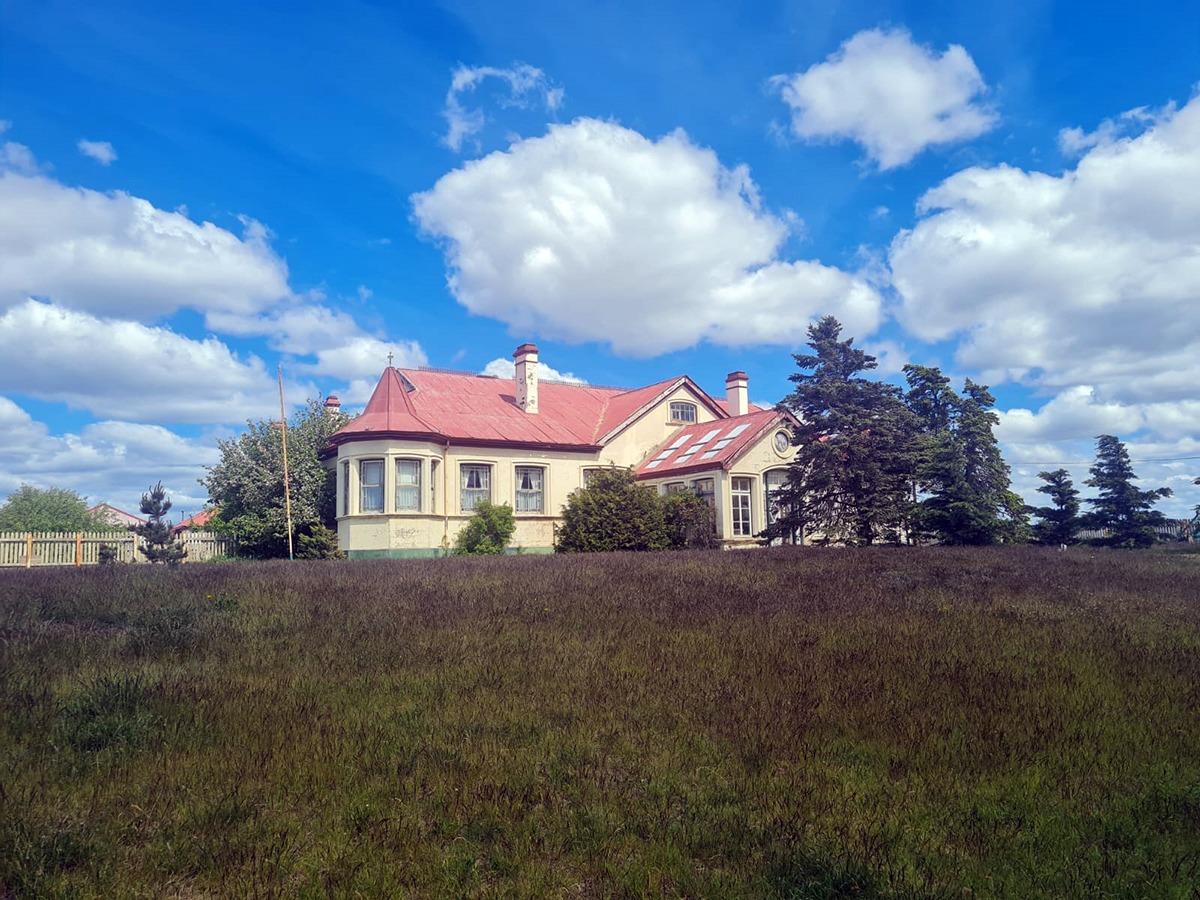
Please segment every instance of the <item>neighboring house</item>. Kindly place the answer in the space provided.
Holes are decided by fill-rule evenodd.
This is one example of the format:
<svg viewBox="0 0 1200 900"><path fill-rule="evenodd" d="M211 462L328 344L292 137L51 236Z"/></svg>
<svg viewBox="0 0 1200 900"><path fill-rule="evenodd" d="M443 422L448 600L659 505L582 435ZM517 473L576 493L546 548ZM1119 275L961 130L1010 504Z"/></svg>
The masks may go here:
<svg viewBox="0 0 1200 900"><path fill-rule="evenodd" d="M111 525L131 528L146 524L146 519L124 511L107 503L101 503L89 509L90 513L99 520Z"/></svg>
<svg viewBox="0 0 1200 900"><path fill-rule="evenodd" d="M523 343L516 351L515 379L430 369L386 369L361 416L331 436L322 459L336 470L339 545L351 558L429 556L446 552L480 500L512 505L517 525L512 545L529 552L551 552L555 528L570 494L586 483L590 471L607 466L634 467L639 479L664 493L691 488L715 505L718 535L724 547L751 546L773 512L768 496L784 479L792 454L789 414L750 406L745 372L728 375L724 400L712 398L686 375L633 390L539 381L537 346Z"/></svg>
<svg viewBox="0 0 1200 900"><path fill-rule="evenodd" d="M201 511L191 516L186 518L172 528L172 533L177 535L188 529L205 529L216 510L209 508Z"/></svg>

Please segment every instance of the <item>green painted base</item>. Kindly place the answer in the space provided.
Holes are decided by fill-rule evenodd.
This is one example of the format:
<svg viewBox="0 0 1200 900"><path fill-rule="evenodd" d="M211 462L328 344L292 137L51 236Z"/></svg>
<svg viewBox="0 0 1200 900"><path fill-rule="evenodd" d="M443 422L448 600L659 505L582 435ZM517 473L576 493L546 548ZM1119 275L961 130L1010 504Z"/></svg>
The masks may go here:
<svg viewBox="0 0 1200 900"><path fill-rule="evenodd" d="M360 550L345 550L348 559L394 559L439 558L445 556L445 552L440 548L412 548L394 549ZM518 548L508 548L506 555L547 555L555 553L553 547L522 547Z"/></svg>

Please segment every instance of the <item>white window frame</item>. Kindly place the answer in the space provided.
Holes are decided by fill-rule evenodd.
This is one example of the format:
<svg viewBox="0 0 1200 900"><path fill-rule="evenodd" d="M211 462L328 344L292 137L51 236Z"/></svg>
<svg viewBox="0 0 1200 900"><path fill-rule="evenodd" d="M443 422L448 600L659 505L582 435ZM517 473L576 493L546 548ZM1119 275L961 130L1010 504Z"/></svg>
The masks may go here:
<svg viewBox="0 0 1200 900"><path fill-rule="evenodd" d="M696 404L688 401L671 401L669 404L669 418L671 422L676 422L692 424L698 421L698 412Z"/></svg>
<svg viewBox="0 0 1200 900"><path fill-rule="evenodd" d="M422 475L423 461L418 458L396 458L395 463L395 511L400 512L420 512L422 507Z"/></svg>
<svg viewBox="0 0 1200 900"><path fill-rule="evenodd" d="M545 466L529 465L516 465L514 472L514 488L515 498L514 509L515 513L534 514L543 514L545 510L545 491L547 471ZM530 487L524 486L528 477Z"/></svg>
<svg viewBox="0 0 1200 900"><path fill-rule="evenodd" d="M731 478L732 536L737 537L749 537L753 535L753 518L752 511L753 479L749 477L740 476Z"/></svg>
<svg viewBox="0 0 1200 900"><path fill-rule="evenodd" d="M460 477L460 511L464 513L473 512L480 501L492 502L492 475L493 465L486 463L459 463ZM472 487L471 481L476 482Z"/></svg>
<svg viewBox="0 0 1200 900"><path fill-rule="evenodd" d="M692 480L691 485L691 489L699 497L707 501L711 507L716 508L715 480L711 477Z"/></svg>
<svg viewBox="0 0 1200 900"><path fill-rule="evenodd" d="M342 464L342 516L348 516L351 511L351 464L349 460L345 460Z"/></svg>
<svg viewBox="0 0 1200 900"><path fill-rule="evenodd" d="M670 482L663 485L663 495L670 496L674 494L681 493L687 490L687 486L685 482L680 481L678 482Z"/></svg>
<svg viewBox="0 0 1200 900"><path fill-rule="evenodd" d="M382 514L385 510L385 488L386 478L385 459L359 459L359 512L367 514ZM378 482L368 481L368 466L378 467ZM372 505L368 503L368 491L378 492L378 506Z"/></svg>

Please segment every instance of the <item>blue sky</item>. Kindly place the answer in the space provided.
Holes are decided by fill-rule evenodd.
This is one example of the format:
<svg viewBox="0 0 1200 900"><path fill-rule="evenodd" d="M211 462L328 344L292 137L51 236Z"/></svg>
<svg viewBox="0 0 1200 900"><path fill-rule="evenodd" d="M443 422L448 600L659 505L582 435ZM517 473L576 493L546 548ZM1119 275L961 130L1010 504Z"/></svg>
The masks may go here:
<svg viewBox="0 0 1200 900"><path fill-rule="evenodd" d="M1000 401L1000 436L1018 488L1032 501L1037 471L1065 464L1081 482L1099 432L1123 437L1146 484L1177 490L1164 510L1181 516L1200 500L1200 315L1200 6L1187 1L1105 6L1070 2L649 3L96 3L6 0L0 15L0 497L24 483L61 486L128 508L160 477L183 512L203 505L202 467L216 460L216 441L277 409L276 366L282 363L289 404L336 392L348 408L363 402L392 352L398 364L500 371L519 342L535 340L548 367L592 383L637 386L684 372L718 395L727 371L746 369L755 401L780 400L812 317L834 314L894 379L910 360L989 383Z"/></svg>

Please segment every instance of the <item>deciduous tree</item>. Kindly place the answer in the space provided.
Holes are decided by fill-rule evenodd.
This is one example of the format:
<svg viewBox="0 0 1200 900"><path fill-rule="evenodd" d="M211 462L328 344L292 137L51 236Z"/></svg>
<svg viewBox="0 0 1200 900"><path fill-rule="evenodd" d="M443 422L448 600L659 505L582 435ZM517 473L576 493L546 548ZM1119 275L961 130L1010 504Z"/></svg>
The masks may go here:
<svg viewBox="0 0 1200 900"><path fill-rule="evenodd" d="M73 491L55 487L43 489L24 484L11 494L0 508L0 531L45 532L115 532L125 530L101 520L90 512L86 500Z"/></svg>
<svg viewBox="0 0 1200 900"><path fill-rule="evenodd" d="M288 552L286 509L283 474L282 430L277 422L247 422L247 431L236 438L218 442L222 459L199 480L209 492L210 502L220 509L210 523L212 529L236 535L240 552L257 558L286 557ZM323 467L318 454L326 446L329 436L353 418L339 412L327 411L319 401L310 399L289 421L287 438L293 527L297 538L313 533L316 525L336 529L336 484L334 472Z"/></svg>
<svg viewBox="0 0 1200 900"><path fill-rule="evenodd" d="M505 552L515 531L516 526L512 507L507 504L494 504L482 500L476 503L473 516L457 535L455 546L455 555L497 555Z"/></svg>

